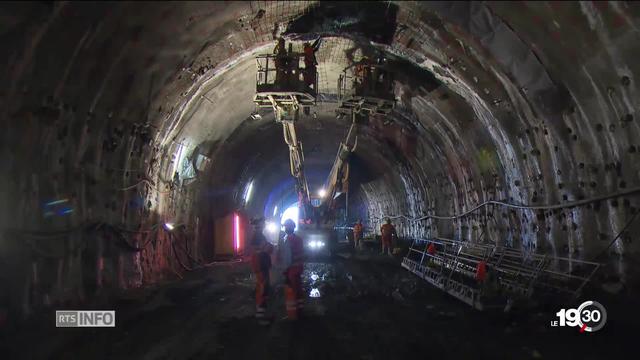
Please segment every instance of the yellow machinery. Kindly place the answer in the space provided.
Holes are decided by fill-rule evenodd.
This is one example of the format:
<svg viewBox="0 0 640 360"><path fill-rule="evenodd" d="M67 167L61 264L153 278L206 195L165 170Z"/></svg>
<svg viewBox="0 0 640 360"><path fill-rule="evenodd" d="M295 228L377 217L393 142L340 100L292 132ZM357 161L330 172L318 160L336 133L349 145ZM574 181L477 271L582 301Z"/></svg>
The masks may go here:
<svg viewBox="0 0 640 360"><path fill-rule="evenodd" d="M301 108L315 105L317 90L317 72L315 67L308 69L300 66L303 54L289 51L286 55L277 55L267 54L256 56L258 68L256 82L256 93L254 97L254 102L258 108L273 108L277 122L282 123L284 139L289 148L290 158L290 170L296 181L296 191L298 195L301 219L309 219L312 214L307 181L304 172L304 158L302 146L296 135L295 124L298 120Z"/></svg>
<svg viewBox="0 0 640 360"><path fill-rule="evenodd" d="M256 91L254 102L258 108L272 108L275 114L276 121L282 124L284 140L289 148L291 174L296 178L296 190L301 211L300 218L308 221L314 216L307 182L304 172L304 155L301 141L297 138L295 124L298 120L301 108L306 109L315 105L318 91L317 71L315 66L308 68L300 66L305 54L293 52L290 45L289 52L280 51L277 55L265 54L256 57L257 64ZM394 108L393 80L382 57L376 64L366 59L344 69L339 79L338 88L339 111L352 114L352 123L345 140L341 142L334 163L324 187L325 195L314 207L332 208L334 196L338 188L345 184L348 176L347 157L355 150L357 143L356 114L387 114Z"/></svg>

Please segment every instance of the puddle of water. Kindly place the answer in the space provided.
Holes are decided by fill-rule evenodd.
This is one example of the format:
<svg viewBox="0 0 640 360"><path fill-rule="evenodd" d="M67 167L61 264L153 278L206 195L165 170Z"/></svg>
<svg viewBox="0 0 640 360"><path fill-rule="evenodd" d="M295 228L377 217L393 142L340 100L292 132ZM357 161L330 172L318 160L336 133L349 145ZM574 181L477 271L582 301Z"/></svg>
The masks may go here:
<svg viewBox="0 0 640 360"><path fill-rule="evenodd" d="M302 275L306 290L307 288L309 298L319 298L322 296L322 292L326 292L324 288L326 286L333 286L336 280L335 275L336 270L332 264L324 263L305 263L305 269Z"/></svg>

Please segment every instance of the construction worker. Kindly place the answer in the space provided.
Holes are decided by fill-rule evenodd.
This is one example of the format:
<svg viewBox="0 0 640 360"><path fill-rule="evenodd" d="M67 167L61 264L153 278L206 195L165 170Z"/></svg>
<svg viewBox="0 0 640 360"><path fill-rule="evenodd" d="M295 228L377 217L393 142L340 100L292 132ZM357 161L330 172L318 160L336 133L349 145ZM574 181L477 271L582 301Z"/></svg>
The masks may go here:
<svg viewBox="0 0 640 360"><path fill-rule="evenodd" d="M298 55L293 53L293 44L289 42L288 47L286 68L287 74L287 90L292 88L297 90L299 83L299 59Z"/></svg>
<svg viewBox="0 0 640 360"><path fill-rule="evenodd" d="M305 83L308 88L315 87L317 68L318 63L315 54L318 50L320 46L320 37L312 44L306 41L303 47L305 68L304 75L304 79Z"/></svg>
<svg viewBox="0 0 640 360"><path fill-rule="evenodd" d="M371 79L371 90L374 94L378 94L382 92L386 92L387 87L386 84L388 81L388 76L386 71L383 66L387 60L381 55L377 57L376 64L373 68Z"/></svg>
<svg viewBox="0 0 640 360"><path fill-rule="evenodd" d="M363 90L363 89L362 85L364 81L365 69L365 65L363 61L362 60L355 64L354 73L355 77L354 78L354 86L356 90L356 94L361 94Z"/></svg>
<svg viewBox="0 0 640 360"><path fill-rule="evenodd" d="M434 243L430 243L428 246L427 251L428 254L432 256L435 256L436 254L436 249Z"/></svg>
<svg viewBox="0 0 640 360"><path fill-rule="evenodd" d="M291 320L297 320L303 308L303 300L304 296L302 286L301 275L303 271L304 251L302 239L294 233L296 226L293 220L287 219L284 223L286 236L285 236L283 261L285 266L285 270L283 274L285 278L285 299L287 314L287 318Z"/></svg>
<svg viewBox="0 0 640 360"><path fill-rule="evenodd" d="M431 266L435 265L434 257L436 256L436 252L437 252L435 245L432 241L427 247L427 253L429 256L428 265Z"/></svg>
<svg viewBox="0 0 640 360"><path fill-rule="evenodd" d="M275 61L276 72L276 76L275 83L276 87L281 87L286 80L287 60L287 53L284 38L280 37L277 41L276 45L273 52L276 56Z"/></svg>
<svg viewBox="0 0 640 360"><path fill-rule="evenodd" d="M395 227L391 224L391 220L388 218L386 218L385 223L380 228L382 244L382 250L381 254L385 254L385 247L387 248L388 256L392 256L391 248L392 246L392 240L393 236L397 236Z"/></svg>
<svg viewBox="0 0 640 360"><path fill-rule="evenodd" d="M256 302L256 319L263 325L268 324L265 314L267 305L267 301L270 294L270 279L271 255L273 251L273 247L266 239L263 233L265 225L264 217L252 221L255 230L253 238L250 244L251 254L251 266L256 278L256 288L255 292Z"/></svg>
<svg viewBox="0 0 640 360"><path fill-rule="evenodd" d="M478 263L476 269L475 279L480 283L486 282L485 281L487 277L487 265L486 261L483 260Z"/></svg>
<svg viewBox="0 0 640 360"><path fill-rule="evenodd" d="M353 230L354 243L354 247L361 250L363 248L362 239L363 227L361 219L359 219L357 223L354 225Z"/></svg>
<svg viewBox="0 0 640 360"><path fill-rule="evenodd" d="M368 57L365 56L357 63L355 69L356 85L357 87L356 92L358 95L365 96L369 94L369 90L371 79L371 70L370 65L371 63Z"/></svg>

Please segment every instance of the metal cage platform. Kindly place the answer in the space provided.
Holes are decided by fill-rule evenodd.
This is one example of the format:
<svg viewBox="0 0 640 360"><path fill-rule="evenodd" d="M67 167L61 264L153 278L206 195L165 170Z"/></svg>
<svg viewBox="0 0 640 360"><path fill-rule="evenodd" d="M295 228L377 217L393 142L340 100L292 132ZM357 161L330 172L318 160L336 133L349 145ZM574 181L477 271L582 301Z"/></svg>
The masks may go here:
<svg viewBox="0 0 640 360"><path fill-rule="evenodd" d="M298 105L305 106L315 105L317 92L318 83L317 70L300 67L301 60L304 54L298 53L289 53L285 56L280 57L270 54L266 54L257 56L256 93L254 100L258 107L272 107L273 105L269 97L272 97L278 105L292 105L297 102Z"/></svg>
<svg viewBox="0 0 640 360"><path fill-rule="evenodd" d="M310 106L315 105L316 101L315 97L307 93L295 92L261 92L254 95L254 101L258 107L265 108L273 108L272 98L278 106L286 105L293 105L297 104L301 106Z"/></svg>
<svg viewBox="0 0 640 360"><path fill-rule="evenodd" d="M402 263L403 267L440 289L479 310L496 306L505 306L509 299L527 299L542 293L560 295L578 296L583 288L599 268L600 263L529 253L505 247L456 241L451 239L437 238L414 240ZM480 281L477 277L478 266L482 262L486 267L488 277Z"/></svg>
<svg viewBox="0 0 640 360"><path fill-rule="evenodd" d="M384 65L358 63L345 68L339 78L338 83L338 91L339 111L347 112L354 111L364 111L370 114L376 114L385 115L391 112L395 105L395 97L392 86L393 82L391 74Z"/></svg>

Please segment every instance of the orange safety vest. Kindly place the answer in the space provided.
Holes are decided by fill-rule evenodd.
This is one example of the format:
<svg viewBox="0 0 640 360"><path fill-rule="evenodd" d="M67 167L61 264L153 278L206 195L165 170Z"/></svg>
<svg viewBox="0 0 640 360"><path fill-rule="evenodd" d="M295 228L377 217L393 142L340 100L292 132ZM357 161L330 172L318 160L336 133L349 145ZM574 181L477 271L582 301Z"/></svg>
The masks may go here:
<svg viewBox="0 0 640 360"><path fill-rule="evenodd" d="M432 243L430 243L427 249L427 253L430 255L434 255L436 253L436 249L434 244Z"/></svg>
<svg viewBox="0 0 640 360"><path fill-rule="evenodd" d="M383 224L381 227L381 232L382 238L387 239L391 239L392 235L395 230L394 226L390 224Z"/></svg>
<svg viewBox="0 0 640 360"><path fill-rule="evenodd" d="M305 58L304 56L305 67L311 67L315 65L316 64L315 53L314 49L313 48L309 46L304 48L304 52Z"/></svg>
<svg viewBox="0 0 640 360"><path fill-rule="evenodd" d="M294 234L289 234L291 235L287 235L287 243L290 248L291 252L292 262L293 265L302 264L304 257L304 247L303 240L298 236Z"/></svg>

